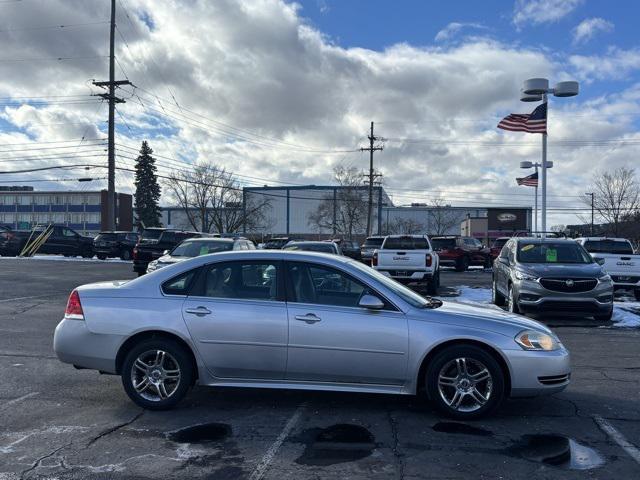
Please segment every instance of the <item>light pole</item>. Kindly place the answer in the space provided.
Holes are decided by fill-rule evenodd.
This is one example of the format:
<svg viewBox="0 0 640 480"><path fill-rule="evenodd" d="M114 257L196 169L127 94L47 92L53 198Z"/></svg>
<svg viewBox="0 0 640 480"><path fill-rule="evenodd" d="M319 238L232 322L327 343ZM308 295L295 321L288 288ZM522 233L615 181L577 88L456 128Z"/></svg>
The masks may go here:
<svg viewBox="0 0 640 480"><path fill-rule="evenodd" d="M536 102L541 101L547 104L547 95L552 94L557 97L567 97L576 96L579 92L579 86L577 81L566 81L557 83L554 88L549 88L549 81L545 78L532 78L525 81L522 88L521 101L526 102ZM547 202L546 203L547 183L546 181L548 164L546 160L547 154L547 127L542 135L542 140L541 185L542 189L541 202L541 217L542 237L546 236L546 224ZM547 125L548 123L548 103L547 105Z"/></svg>
<svg viewBox="0 0 640 480"><path fill-rule="evenodd" d="M534 215L534 232L538 232L538 187L536 183L535 190ZM543 165L540 163L535 163L528 161L520 162L520 168L526 169L535 167L535 173L538 173L538 169ZM553 167L553 161L546 161L546 169Z"/></svg>
<svg viewBox="0 0 640 480"><path fill-rule="evenodd" d="M594 197L595 193L593 192L586 192L585 195L587 195L591 197L591 224L590 233L592 237L594 234Z"/></svg>

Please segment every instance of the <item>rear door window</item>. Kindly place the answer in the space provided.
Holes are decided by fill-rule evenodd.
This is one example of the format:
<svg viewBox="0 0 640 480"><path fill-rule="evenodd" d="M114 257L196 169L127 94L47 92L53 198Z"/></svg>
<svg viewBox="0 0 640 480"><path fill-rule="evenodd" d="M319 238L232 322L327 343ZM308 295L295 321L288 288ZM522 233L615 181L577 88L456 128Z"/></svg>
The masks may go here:
<svg viewBox="0 0 640 480"><path fill-rule="evenodd" d="M188 294L197 274L200 269L195 269L185 272L163 283L161 288L164 294L169 295L186 295Z"/></svg>
<svg viewBox="0 0 640 480"><path fill-rule="evenodd" d="M202 291L197 294L201 296L215 298L274 301L278 301L278 262L268 261L236 261L218 263L207 266L202 283Z"/></svg>

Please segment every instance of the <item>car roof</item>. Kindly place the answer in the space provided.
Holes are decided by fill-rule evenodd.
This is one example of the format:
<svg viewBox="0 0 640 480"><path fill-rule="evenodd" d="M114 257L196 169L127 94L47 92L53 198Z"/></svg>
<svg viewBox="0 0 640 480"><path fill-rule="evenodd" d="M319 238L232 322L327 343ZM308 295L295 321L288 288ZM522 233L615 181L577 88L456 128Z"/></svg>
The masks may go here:
<svg viewBox="0 0 640 480"><path fill-rule="evenodd" d="M231 243L241 239L236 238L224 237L193 237L184 240L183 242L192 242L196 241L201 242L205 242L218 243L223 242L227 243ZM242 240L246 240L243 237Z"/></svg>
<svg viewBox="0 0 640 480"><path fill-rule="evenodd" d="M527 237L513 237L518 243L522 242L533 243L541 243L539 244L548 243L558 243L573 244L577 243L573 239L561 238L549 238Z"/></svg>
<svg viewBox="0 0 640 480"><path fill-rule="evenodd" d="M625 238L605 237L581 237L575 240L594 241L607 241L630 242L629 240Z"/></svg>
<svg viewBox="0 0 640 480"><path fill-rule="evenodd" d="M389 235L385 238L423 238L427 235L417 234L398 234L394 235Z"/></svg>

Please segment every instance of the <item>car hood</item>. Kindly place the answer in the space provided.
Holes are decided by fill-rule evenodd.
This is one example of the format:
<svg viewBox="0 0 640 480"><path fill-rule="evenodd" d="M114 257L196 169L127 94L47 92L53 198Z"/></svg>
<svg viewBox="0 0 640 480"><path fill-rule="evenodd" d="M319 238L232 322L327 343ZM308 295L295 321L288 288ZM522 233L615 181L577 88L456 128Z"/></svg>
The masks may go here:
<svg viewBox="0 0 640 480"><path fill-rule="evenodd" d="M428 312L436 312L439 318L435 321L441 321L445 323L461 325L473 328L492 331L510 336L522 330L529 329L541 331L547 333L552 334L551 330L541 323L523 316L503 311L497 308L479 306L447 301L443 301L443 305L434 310L425 310ZM429 320L434 320L430 315Z"/></svg>
<svg viewBox="0 0 640 480"><path fill-rule="evenodd" d="M164 255L160 257L159 257L157 261L159 264L163 264L167 265L172 264L189 259L192 257L174 256L168 255Z"/></svg>
<svg viewBox="0 0 640 480"><path fill-rule="evenodd" d="M590 264L519 264L518 268L537 277L584 277L595 278L602 275L602 267L596 263Z"/></svg>

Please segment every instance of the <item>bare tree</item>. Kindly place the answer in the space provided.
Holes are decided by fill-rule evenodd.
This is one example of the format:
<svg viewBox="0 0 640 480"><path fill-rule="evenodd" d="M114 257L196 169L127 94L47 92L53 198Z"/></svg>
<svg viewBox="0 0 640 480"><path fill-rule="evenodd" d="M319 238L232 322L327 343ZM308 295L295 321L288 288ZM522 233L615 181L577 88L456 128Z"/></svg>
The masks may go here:
<svg viewBox="0 0 640 480"><path fill-rule="evenodd" d="M421 234L426 233L426 225L414 219L408 219L398 218L385 223L382 225L382 231L386 234L405 234L409 235L414 234Z"/></svg>
<svg viewBox="0 0 640 480"><path fill-rule="evenodd" d="M429 230L431 235L444 235L449 233L450 229L460 224L461 221L460 214L440 199L435 199L430 206L429 215Z"/></svg>
<svg viewBox="0 0 640 480"><path fill-rule="evenodd" d="M207 232L232 233L237 232L244 227L248 230L252 230L265 221L265 213L270 203L268 198L251 198L243 202L243 192L232 174L209 163L198 163L190 170L180 170L173 173L168 181L168 188L177 203L183 210L191 226L196 230Z"/></svg>
<svg viewBox="0 0 640 480"><path fill-rule="evenodd" d="M322 199L316 210L309 215L308 224L314 227L319 231L328 230L342 236L352 239L354 235L364 233L366 226L368 208L366 190L362 185L362 174L354 167L336 166L334 170L334 179L341 188L337 189L334 199L333 194Z"/></svg>
<svg viewBox="0 0 640 480"><path fill-rule="evenodd" d="M635 172L633 168L621 167L612 171L600 171L594 176L591 189L594 193L593 202L595 212L604 222L609 224L615 236L619 234L621 223L637 214L640 209L640 186L635 177ZM584 201L591 207L590 199Z"/></svg>

